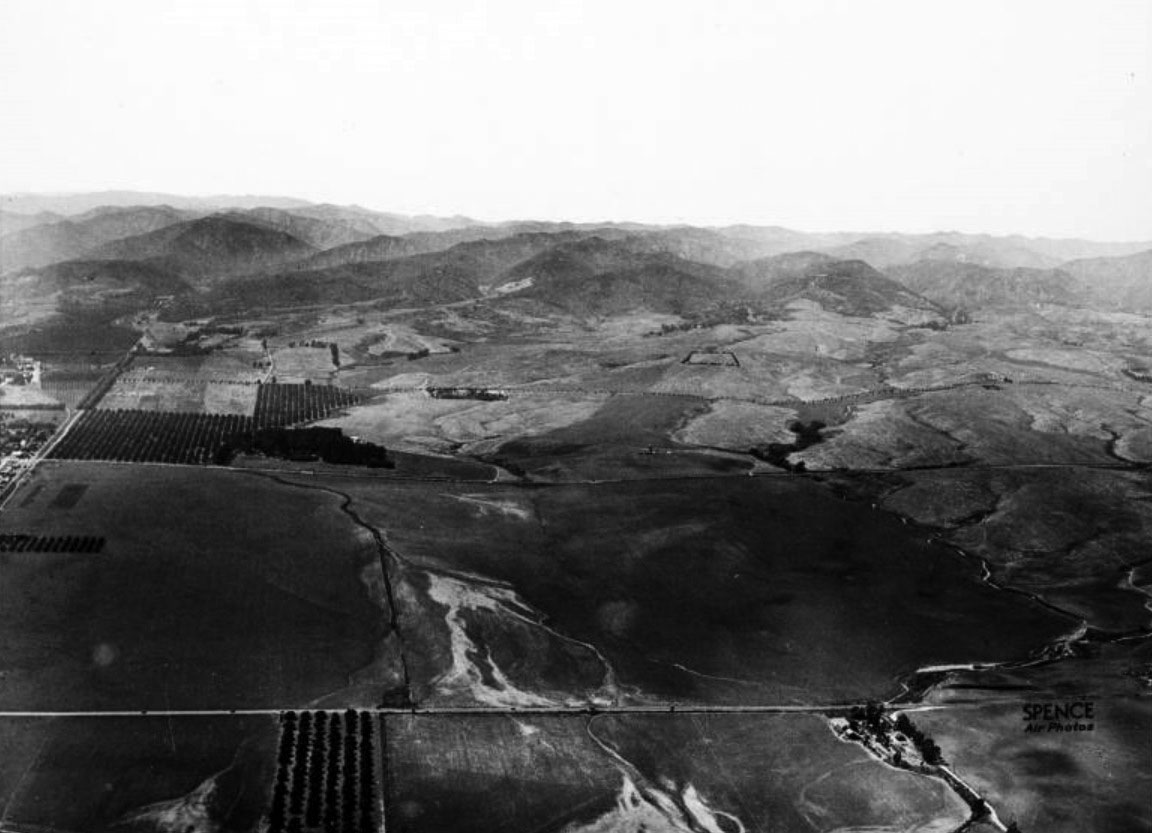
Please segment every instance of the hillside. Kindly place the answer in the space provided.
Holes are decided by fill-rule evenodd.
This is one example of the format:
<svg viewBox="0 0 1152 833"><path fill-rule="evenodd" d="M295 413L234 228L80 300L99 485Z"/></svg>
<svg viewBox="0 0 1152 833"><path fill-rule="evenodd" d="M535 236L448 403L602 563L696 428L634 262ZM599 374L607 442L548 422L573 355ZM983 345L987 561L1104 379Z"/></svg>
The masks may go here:
<svg viewBox="0 0 1152 833"><path fill-rule="evenodd" d="M58 222L65 218L61 215L50 212L40 212L33 214L27 214L0 210L0 237L35 226Z"/></svg>
<svg viewBox="0 0 1152 833"><path fill-rule="evenodd" d="M150 294L172 294L188 289L188 284L177 275L155 265L144 262L105 260L74 260L55 264L35 270L34 274L64 290L96 286L140 291Z"/></svg>
<svg viewBox="0 0 1152 833"><path fill-rule="evenodd" d="M316 251L314 247L287 233L221 216L210 216L115 241L91 251L89 256L94 259L147 261L185 276L201 278L264 271L307 256Z"/></svg>
<svg viewBox="0 0 1152 833"><path fill-rule="evenodd" d="M936 260L922 260L914 263L889 267L885 273L908 288L945 307L970 309L1000 306L1016 306L1035 303L1074 304L1084 298L1073 278L1067 271L1056 269L1012 268L993 268L971 263Z"/></svg>
<svg viewBox="0 0 1152 833"><path fill-rule="evenodd" d="M1028 248L1027 241L1021 238L1014 239L947 232L923 235L894 234L870 236L843 245L820 249L840 259L861 259L881 269L923 260L939 260L970 263L997 268L1047 268L1056 265L1059 260Z"/></svg>
<svg viewBox="0 0 1152 833"><path fill-rule="evenodd" d="M529 298L577 315L602 315L641 309L678 314L701 309L717 301L740 295L740 286L721 269L663 252L643 252L646 240L631 237L615 240L593 237L556 245L507 271L491 289L518 297Z"/></svg>
<svg viewBox="0 0 1152 833"><path fill-rule="evenodd" d="M458 244L446 250L365 262L345 262L323 268L307 268L321 259L312 258L259 274L218 282L206 296L185 299L165 312L171 318L237 309L265 309L307 304L335 304L377 299L393 305L429 305L454 302L484 295L491 284L516 265L570 237L545 234L526 234L495 240L481 240ZM386 238L395 242L404 238Z"/></svg>
<svg viewBox="0 0 1152 833"><path fill-rule="evenodd" d="M36 267L82 256L103 244L125 237L155 231L190 219L190 213L174 209L168 206L150 207L102 207L72 218L34 226L0 237L0 270L7 271L29 267Z"/></svg>
<svg viewBox="0 0 1152 833"><path fill-rule="evenodd" d="M816 252L795 252L738 265L731 270L732 274L759 299L780 305L803 299L818 303L826 309L845 315L862 317L887 313L903 308L938 315L943 312L935 303L882 274L867 263L859 260L840 260Z"/></svg>
<svg viewBox="0 0 1152 833"><path fill-rule="evenodd" d="M837 262L836 258L824 253L808 251L798 251L780 254L736 264L731 270L734 276L751 291L756 292L764 290L772 283L815 273Z"/></svg>
<svg viewBox="0 0 1152 833"><path fill-rule="evenodd" d="M330 204L313 204L291 208L292 214L342 224L368 237L382 234L398 236L415 232L430 231L434 232L479 225L476 221L466 217L437 217L429 215L406 215L376 211L356 206L342 206Z"/></svg>
<svg viewBox="0 0 1152 833"><path fill-rule="evenodd" d="M377 235L369 238L342 244L321 251L296 264L294 268L301 270L315 270L331 268L352 264L390 260L436 250L424 247L406 237L401 237L390 235Z"/></svg>
<svg viewBox="0 0 1152 833"><path fill-rule="evenodd" d="M1076 260L1063 264L1062 269L1074 277L1081 287L1104 305L1131 309L1152 310L1152 249L1138 253L1120 257L1106 257Z"/></svg>
<svg viewBox="0 0 1152 833"><path fill-rule="evenodd" d="M320 250L325 250L365 240L372 236L368 232L360 230L351 224L335 219L316 218L276 208L260 207L251 209L219 212L218 216L252 224L291 235Z"/></svg>

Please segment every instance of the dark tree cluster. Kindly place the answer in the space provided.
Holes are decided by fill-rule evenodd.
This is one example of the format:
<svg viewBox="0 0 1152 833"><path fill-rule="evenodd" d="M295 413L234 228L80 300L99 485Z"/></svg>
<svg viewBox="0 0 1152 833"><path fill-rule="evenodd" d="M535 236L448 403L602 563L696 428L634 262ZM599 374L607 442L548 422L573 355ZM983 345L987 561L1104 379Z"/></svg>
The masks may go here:
<svg viewBox="0 0 1152 833"><path fill-rule="evenodd" d="M105 537L89 536L38 536L23 534L0 534L0 552L40 552L79 553L98 553L102 551L106 542Z"/></svg>
<svg viewBox="0 0 1152 833"><path fill-rule="evenodd" d="M62 440L47 455L54 459L99 460L185 464L208 464L214 462L218 449L233 435L252 432L252 418L233 414L202 414L123 410L85 411Z"/></svg>
<svg viewBox="0 0 1152 833"><path fill-rule="evenodd" d="M908 737L920 752L925 762L932 765L941 765L944 761L942 752L937 744L914 725L905 713L901 713L896 720L896 730Z"/></svg>
<svg viewBox="0 0 1152 833"><path fill-rule="evenodd" d="M503 401L509 399L508 394L502 391L488 388L472 387L431 387L427 389L429 394L432 398L445 399L461 399L485 401Z"/></svg>
<svg viewBox="0 0 1152 833"><path fill-rule="evenodd" d="M787 459L790 454L803 450L822 441L821 431L827 426L817 419L809 422L796 421L787 426L797 437L792 443L771 443L751 449L753 455L773 465L788 471L799 473L807 470L803 461L793 464Z"/></svg>
<svg viewBox="0 0 1152 833"><path fill-rule="evenodd" d="M237 454L258 454L263 456L302 462L322 461L326 463L374 468L391 468L395 465L388 457L385 447L349 438L339 428L308 427L304 428L264 428L253 433L233 436L222 445L216 457L216 464L228 465Z"/></svg>

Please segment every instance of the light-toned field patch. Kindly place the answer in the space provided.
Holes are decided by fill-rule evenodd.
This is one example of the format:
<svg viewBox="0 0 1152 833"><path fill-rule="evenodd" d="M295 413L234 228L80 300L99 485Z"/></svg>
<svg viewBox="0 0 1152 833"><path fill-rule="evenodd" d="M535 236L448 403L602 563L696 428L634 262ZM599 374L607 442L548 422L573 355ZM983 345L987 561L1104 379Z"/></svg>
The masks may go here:
<svg viewBox="0 0 1152 833"><path fill-rule="evenodd" d="M57 404L57 400L42 391L38 385L28 384L24 385L0 385L0 408L15 406L23 407L36 406L42 406L49 407Z"/></svg>
<svg viewBox="0 0 1152 833"><path fill-rule="evenodd" d="M1125 433L1116 444L1114 450L1117 455L1131 461L1146 463L1152 463L1152 427L1143 427Z"/></svg>
<svg viewBox="0 0 1152 833"><path fill-rule="evenodd" d="M272 353L273 365L273 373L279 383L302 383L307 380L316 381L327 381L336 368L332 361L332 354L328 347L280 347Z"/></svg>
<svg viewBox="0 0 1152 833"><path fill-rule="evenodd" d="M204 391L203 400L203 412L211 414L225 414L254 415L259 386L251 384L229 383L208 383Z"/></svg>
<svg viewBox="0 0 1152 833"><path fill-rule="evenodd" d="M367 352L375 357L391 353L400 353L409 354L427 350L429 354L450 352L450 346L446 339L425 335L406 325L390 322L382 326L380 334L375 336L367 347Z"/></svg>
<svg viewBox="0 0 1152 833"><path fill-rule="evenodd" d="M208 383L194 378L172 381L138 377L118 379L100 401L97 407L102 410L134 410L200 413L204 410L205 393Z"/></svg>
<svg viewBox="0 0 1152 833"><path fill-rule="evenodd" d="M486 515L491 512L525 521L532 520L533 510L517 501L506 499L499 499L487 498L483 495L475 495L467 494L455 495L445 494L445 496L468 504L476 507L481 516Z"/></svg>
<svg viewBox="0 0 1152 833"><path fill-rule="evenodd" d="M802 461L809 470L845 468L871 469L929 465L944 465L962 461L961 444L943 432L937 431L908 416L902 401L884 400L863 405L846 425L828 433L828 439L790 456L792 462Z"/></svg>
<svg viewBox="0 0 1152 833"><path fill-rule="evenodd" d="M847 317L828 312L813 304L796 302L788 306L792 319L775 323L775 331L743 342L739 349L751 353L782 354L799 354L848 361L863 360L868 342L886 342L895 340L899 335L900 327L892 322L869 319Z"/></svg>
<svg viewBox="0 0 1152 833"><path fill-rule="evenodd" d="M1043 348L1024 348L1011 350L1006 353L1007 357L1016 361L1037 363L1075 370L1097 373L1108 373L1116 368L1117 362L1114 357L1102 356L1083 350L1060 349L1045 347Z"/></svg>
<svg viewBox="0 0 1152 833"><path fill-rule="evenodd" d="M745 450L762 444L792 442L796 437L787 427L797 414L791 409L743 402L719 401L712 404L708 412L694 419L673 435L673 439L680 443L739 450Z"/></svg>
<svg viewBox="0 0 1152 833"><path fill-rule="evenodd" d="M346 433L391 448L416 451L447 451L456 449L471 453L483 453L512 438L536 435L587 419L599 409L607 397L602 395L575 396L557 395L528 396L521 395L502 401L436 399L419 392L393 393L370 404L351 408L347 415L324 421L320 425L342 428Z"/></svg>

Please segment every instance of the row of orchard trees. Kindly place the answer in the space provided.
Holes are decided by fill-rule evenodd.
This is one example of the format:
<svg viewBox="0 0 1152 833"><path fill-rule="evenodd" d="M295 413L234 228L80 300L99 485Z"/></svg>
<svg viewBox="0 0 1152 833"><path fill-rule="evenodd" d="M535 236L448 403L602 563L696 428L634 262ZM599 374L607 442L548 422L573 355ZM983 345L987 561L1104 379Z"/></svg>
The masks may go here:
<svg viewBox="0 0 1152 833"><path fill-rule="evenodd" d="M344 712L307 711L283 713L276 775L268 821L268 833L297 833L306 830L323 830L327 833L352 833L379 829L380 805L377 772L376 718L371 712L348 710Z"/></svg>
<svg viewBox="0 0 1152 833"><path fill-rule="evenodd" d="M232 414L179 413L135 410L95 410L84 412L64 437L52 450L49 456L59 459L101 460L187 464L203 464L213 462L217 450L230 436L253 431L252 417Z"/></svg>

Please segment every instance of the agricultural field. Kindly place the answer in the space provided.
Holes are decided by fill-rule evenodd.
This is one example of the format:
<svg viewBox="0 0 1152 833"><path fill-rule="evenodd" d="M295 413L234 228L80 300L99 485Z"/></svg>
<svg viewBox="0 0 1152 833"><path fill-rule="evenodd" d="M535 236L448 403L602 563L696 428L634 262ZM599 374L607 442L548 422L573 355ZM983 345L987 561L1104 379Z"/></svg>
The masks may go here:
<svg viewBox="0 0 1152 833"><path fill-rule="evenodd" d="M259 387L253 419L258 427L285 426L320 420L335 412L359 403L362 399L361 395L348 389L327 385L299 384L264 384Z"/></svg>
<svg viewBox="0 0 1152 833"><path fill-rule="evenodd" d="M54 538L98 535L105 539L102 552L0 553L4 581L0 585L0 711L175 710L323 707L340 708L374 705L399 684L398 660L378 548L373 538L341 511L337 494L286 484L266 475L186 467L49 462L40 465L0 514L0 534Z"/></svg>
<svg viewBox="0 0 1152 833"><path fill-rule="evenodd" d="M220 450L227 440L239 434L252 432L254 425L253 418L245 416L138 410L101 410L83 412L63 440L54 447L49 456L58 460L81 460L166 463L190 465L214 464Z"/></svg>
<svg viewBox="0 0 1152 833"><path fill-rule="evenodd" d="M211 382L188 379L145 377L125 378L120 376L100 401L98 407L104 410L124 411L128 410L191 414L235 414L249 416L254 412L258 393L257 386L251 383Z"/></svg>
<svg viewBox="0 0 1152 833"><path fill-rule="evenodd" d="M303 828L332 830L348 833L381 829L383 805L381 801L379 719L374 712L349 710L342 712L310 711L288 711L281 715L276 781L268 814L269 833Z"/></svg>
<svg viewBox="0 0 1152 833"><path fill-rule="evenodd" d="M88 460L202 465L218 463L222 451L231 440L264 428L285 426L314 421L360 401L359 395L343 389L327 386L266 384L262 385L208 385L246 391L243 398L252 400L251 413L239 414L227 409L222 412L181 411L170 406L180 403L173 396L165 399L161 408L117 408L116 386L102 398L100 409L83 412L62 440L52 449L50 457L61 460ZM136 398L135 405L145 404L143 400Z"/></svg>
<svg viewBox="0 0 1152 833"><path fill-rule="evenodd" d="M29 358L16 356L0 398L6 454L0 522L0 829L14 833L123 830L159 833L406 831L561 833L847 833L1152 833L1142 796L1152 782L1152 745L1145 743L1152 679L1152 415L1152 318L1035 300L973 307L921 295L858 259L814 251L777 252L780 230L502 226L392 234L358 216L350 247L321 252L294 233L334 240L340 206L299 215L263 208L238 232L244 213L191 220L179 230L213 249L218 234L272 247L254 261L225 252L210 265L179 250L97 267L137 288L71 287L72 308L38 283L0 342L42 364L39 383L17 384ZM1021 708L1093 701L1092 729L1026 730ZM994 292L1057 269L982 274ZM952 261L930 260L907 269L951 273Z"/></svg>
<svg viewBox="0 0 1152 833"><path fill-rule="evenodd" d="M807 715L526 715L400 716L386 717L388 787L385 802L388 829L408 832L485 830L520 831L554 830L581 833L648 830L654 833L747 830L807 833L855 828L901 831L949 831L963 825L969 809L939 782L883 766L857 747L839 742L820 718Z"/></svg>
<svg viewBox="0 0 1152 833"><path fill-rule="evenodd" d="M328 343L319 343L315 345L292 342L289 346L278 348L271 351L272 364L271 369L276 382L301 384L305 382L326 384L330 382L338 366L333 360L333 352ZM336 357L340 353L337 346Z"/></svg>
<svg viewBox="0 0 1152 833"><path fill-rule="evenodd" d="M383 528L400 567L392 582L405 604L399 626L410 633L412 696L447 703L596 703L837 704L896 696L904 675L921 666L1016 659L1074 629L1075 624L1036 605L1018 605L980 582L980 567L901 524L889 514L839 500L808 479L687 479L524 490L516 485L461 488L348 481L340 487L365 521ZM868 655L866 667L853 660Z"/></svg>
<svg viewBox="0 0 1152 833"><path fill-rule="evenodd" d="M914 717L938 742L945 757L958 771L970 773L969 782L994 805L1003 821L1015 821L1022 830L1041 830L1056 833L1079 833L1086 830L1144 830L1152 826L1152 810L1146 798L1152 789L1152 762L1149 758L1148 720L1152 717L1152 703L1145 697L1093 701L1091 721L1072 721L1068 726L1091 726L1090 730L1054 731L1054 726L1064 727L1065 721L1026 721L1022 703L999 704L991 703L962 709L920 712ZM1024 701L1042 706L1082 701L1077 697L1067 701L1039 697ZM1031 725L1039 731L1025 731Z"/></svg>

